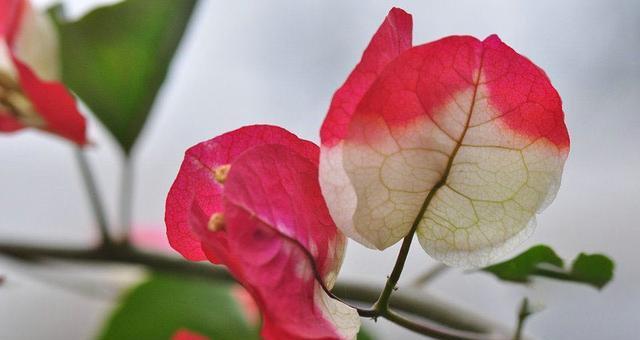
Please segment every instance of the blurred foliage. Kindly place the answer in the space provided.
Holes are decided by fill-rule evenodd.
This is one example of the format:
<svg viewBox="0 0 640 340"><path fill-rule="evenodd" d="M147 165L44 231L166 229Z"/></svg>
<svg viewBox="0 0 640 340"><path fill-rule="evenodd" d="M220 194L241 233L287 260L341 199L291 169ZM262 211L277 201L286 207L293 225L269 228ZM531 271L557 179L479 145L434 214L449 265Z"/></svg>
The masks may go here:
<svg viewBox="0 0 640 340"><path fill-rule="evenodd" d="M562 259L549 247L545 245L537 245L511 259L504 262L493 265L483 269L494 274L503 280L518 282L528 282L530 276L534 274L536 270L540 265L545 264L555 268L562 269L564 265Z"/></svg>
<svg viewBox="0 0 640 340"><path fill-rule="evenodd" d="M359 332L357 336L357 340L374 340L375 338L365 329L361 326L360 332Z"/></svg>
<svg viewBox="0 0 640 340"><path fill-rule="evenodd" d="M146 281L135 287L122 298L119 305L107 321L98 339L103 340L112 340L169 339L178 329L187 329L216 340L259 339L258 325L250 326L247 322L241 309L241 305L231 293L232 284L225 282L213 282L200 279L176 277L164 274L154 274ZM358 340L373 340L373 336L362 330L358 335Z"/></svg>
<svg viewBox="0 0 640 340"><path fill-rule="evenodd" d="M129 0L109 6L97 8L79 20L70 22L64 20L62 4L54 7L49 11L59 29L64 81L89 107L113 135L128 155L145 123L160 88L167 74L170 64L189 21L197 0Z"/></svg>
<svg viewBox="0 0 640 340"><path fill-rule="evenodd" d="M179 278L167 275L155 274L147 281L134 288L124 296L120 304L112 314L98 339L107 340L169 339L177 330L185 328L217 340L258 339L258 332L257 328L249 326L243 316L239 305L230 293L231 283L215 283L198 279Z"/></svg>
<svg viewBox="0 0 640 340"><path fill-rule="evenodd" d="M577 281L588 283L600 289L604 287L613 277L614 263L610 258L601 254L587 254L581 253L574 261L571 268L570 276Z"/></svg>
<svg viewBox="0 0 640 340"><path fill-rule="evenodd" d="M537 245L509 260L484 268L483 271L490 272L502 280L514 282L525 283L529 282L532 276L541 276L561 280L587 284L599 289L605 286L613 277L614 262L606 256L601 254L587 254L581 253L576 259L569 270L564 269L564 261L557 255L553 249L545 245Z"/></svg>

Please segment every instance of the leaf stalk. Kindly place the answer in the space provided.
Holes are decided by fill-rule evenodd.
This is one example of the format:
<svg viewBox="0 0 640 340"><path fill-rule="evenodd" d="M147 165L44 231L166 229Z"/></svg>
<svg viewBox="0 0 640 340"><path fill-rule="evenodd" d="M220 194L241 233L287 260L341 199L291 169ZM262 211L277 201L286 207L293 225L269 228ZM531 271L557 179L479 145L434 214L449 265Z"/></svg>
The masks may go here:
<svg viewBox="0 0 640 340"><path fill-rule="evenodd" d="M76 148L75 151L75 155L90 203L98 230L101 237L101 247L107 248L112 246L113 242L109 234L107 218L102 200L92 171L84 149Z"/></svg>

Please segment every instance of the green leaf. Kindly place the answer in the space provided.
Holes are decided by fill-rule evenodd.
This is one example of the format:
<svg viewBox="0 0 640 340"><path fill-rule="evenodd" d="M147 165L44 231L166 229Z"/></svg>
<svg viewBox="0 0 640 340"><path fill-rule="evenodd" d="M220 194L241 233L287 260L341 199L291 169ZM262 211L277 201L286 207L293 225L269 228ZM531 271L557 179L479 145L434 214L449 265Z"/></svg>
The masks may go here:
<svg viewBox="0 0 640 340"><path fill-rule="evenodd" d="M587 254L581 253L574 261L570 270L564 268L563 261L551 248L545 245L537 245L510 260L487 267L481 270L494 274L500 279L513 282L526 283L530 281L531 277L537 276L572 282L587 284L599 289L603 288L613 277L614 264L612 260L606 256L601 254Z"/></svg>
<svg viewBox="0 0 640 340"><path fill-rule="evenodd" d="M169 340L176 331L184 328L217 340L234 340L238 339L259 340L259 328L248 325L234 297L230 293L231 284L227 282L214 282L191 278L179 278L164 274L155 274L146 281L130 290L122 299L120 304L106 322L98 339L103 340L129 340L150 339ZM376 339L362 327L357 340L371 340Z"/></svg>
<svg viewBox="0 0 640 340"><path fill-rule="evenodd" d="M99 339L106 340L130 340L149 339L168 340L178 329L185 328L217 340L258 339L258 331L256 327L249 326L242 315L238 305L230 294L230 283L217 283L196 279L177 278L172 276L155 274L147 281L136 287L125 296L105 326Z"/></svg>
<svg viewBox="0 0 640 340"><path fill-rule="evenodd" d="M128 0L117 4L96 9L77 21L68 23L62 19L62 5L58 5L50 10L60 33L61 53L63 68L63 80L89 107L113 135L126 153L130 152L145 122L168 71L172 59L186 28L197 0Z"/></svg>
<svg viewBox="0 0 640 340"><path fill-rule="evenodd" d="M507 261L484 268L483 270L492 273L502 280L517 282L528 282L531 275L533 275L537 268L544 264L561 269L563 266L563 261L549 246L543 245L537 245L515 257Z"/></svg>
<svg viewBox="0 0 640 340"><path fill-rule="evenodd" d="M606 256L601 254L592 254L590 255L581 253L573 262L570 274L575 280L590 284L600 289L604 287L613 277L614 264L612 260Z"/></svg>
<svg viewBox="0 0 640 340"><path fill-rule="evenodd" d="M361 326L360 330L357 336L357 340L374 340L375 338L365 329Z"/></svg>

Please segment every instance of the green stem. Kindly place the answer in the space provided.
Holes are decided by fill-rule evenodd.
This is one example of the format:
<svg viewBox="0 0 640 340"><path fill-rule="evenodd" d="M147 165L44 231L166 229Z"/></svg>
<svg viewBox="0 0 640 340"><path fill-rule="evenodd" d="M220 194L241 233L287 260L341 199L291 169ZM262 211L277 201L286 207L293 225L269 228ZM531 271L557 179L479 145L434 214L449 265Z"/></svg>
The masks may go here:
<svg viewBox="0 0 640 340"><path fill-rule="evenodd" d="M529 308L528 298L524 298L521 304L518 315L517 325L512 339L515 340L521 340L525 321L532 314Z"/></svg>
<svg viewBox="0 0 640 340"><path fill-rule="evenodd" d="M425 199L417 216L413 223L409 232L404 238L393 268L380 295L377 300L370 309L358 309L359 314L364 317L382 317L387 319L406 328L427 336L445 339L481 339L482 337L478 334L474 337L470 338L466 337L457 337L454 330L447 329L450 333L442 329L436 329L429 326L430 325L416 323L408 319L404 319L389 309L389 305L392 293L395 291L400 277L402 273L411 245L415 233L430 203L438 189L446 183L446 175L442 180L436 183ZM438 337L433 335L447 332L448 337Z"/></svg>
<svg viewBox="0 0 640 340"><path fill-rule="evenodd" d="M133 176L134 171L132 161L129 155L125 155L124 158L121 176L120 197L120 203L119 220L121 231L121 238L120 243L128 245L131 227L131 216L133 196L133 185L134 181Z"/></svg>
<svg viewBox="0 0 640 340"><path fill-rule="evenodd" d="M409 233L404 238L396 262L381 294L377 301L373 307L380 315L384 315L388 308L390 296L396 288L398 282L404 267L414 235L430 203L438 189L446 183L446 175L442 180L436 183L425 199L417 216L413 223Z"/></svg>
<svg viewBox="0 0 640 340"><path fill-rule="evenodd" d="M409 232L404 238L394 266L390 274L383 290L371 309L358 309L359 314L364 317L382 317L405 328L426 336L433 337L437 339L471 340L486 339L485 335L476 333L459 331L454 329L440 327L424 323L419 323L401 316L389 308L392 293L397 289L396 287L403 270L411 245L414 235L436 191L444 184L444 180L436 184L425 200Z"/></svg>
<svg viewBox="0 0 640 340"><path fill-rule="evenodd" d="M108 224L102 201L92 172L87 158L84 149L76 148L75 154L89 199L101 238L101 245L107 247L111 246L113 242L112 241L108 229Z"/></svg>
<svg viewBox="0 0 640 340"><path fill-rule="evenodd" d="M393 291L395 290L406 261L413 237L414 232L412 230L404 239L395 264L382 292L373 307L381 316L388 310L389 300Z"/></svg>
<svg viewBox="0 0 640 340"><path fill-rule="evenodd" d="M569 273L563 272L547 269L541 268L536 268L532 274L538 276L551 278L559 280L568 281L575 281L575 277L574 279Z"/></svg>

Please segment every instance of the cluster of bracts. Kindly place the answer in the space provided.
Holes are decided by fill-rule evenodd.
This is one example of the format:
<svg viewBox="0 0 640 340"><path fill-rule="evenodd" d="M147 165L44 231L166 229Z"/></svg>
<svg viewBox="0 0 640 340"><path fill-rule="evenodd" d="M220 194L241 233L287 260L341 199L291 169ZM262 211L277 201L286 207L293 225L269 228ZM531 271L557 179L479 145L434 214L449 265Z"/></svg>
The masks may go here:
<svg viewBox="0 0 640 340"><path fill-rule="evenodd" d="M355 338L361 323L357 311L328 295L338 275L348 238L374 249L383 250L408 237L417 236L426 253L447 264L468 267L486 266L510 251L531 233L536 214L549 204L557 190L570 145L560 98L543 71L493 35L481 41L470 36L452 36L418 46L412 44L412 17L404 11L394 7L375 34L359 62L342 87L336 91L320 132L321 147L300 138L280 127L263 125L245 126L189 148L167 199L165 217L170 245L190 261L206 260L226 266L234 277L248 290L262 312L262 336L267 339L311 338L316 339ZM1 0L0 5L0 131L10 132L28 127L43 130L82 146L87 144L85 121L71 93L57 80L60 74L55 30L47 18L22 0Z"/></svg>

